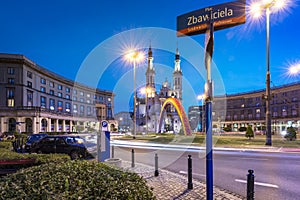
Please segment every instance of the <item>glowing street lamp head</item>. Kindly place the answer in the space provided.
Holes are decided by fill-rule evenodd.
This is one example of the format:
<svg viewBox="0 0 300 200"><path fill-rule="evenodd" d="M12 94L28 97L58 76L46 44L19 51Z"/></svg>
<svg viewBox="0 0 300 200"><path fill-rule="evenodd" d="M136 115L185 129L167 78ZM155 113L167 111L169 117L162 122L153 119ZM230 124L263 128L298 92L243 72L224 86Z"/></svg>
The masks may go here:
<svg viewBox="0 0 300 200"><path fill-rule="evenodd" d="M260 3L256 2L250 5L250 13L253 18L258 18L262 16L262 5Z"/></svg>
<svg viewBox="0 0 300 200"><path fill-rule="evenodd" d="M132 61L138 62L144 59L144 54L138 51L130 50L127 54L126 52L125 59L128 61L134 62Z"/></svg>
<svg viewBox="0 0 300 200"><path fill-rule="evenodd" d="M298 64L292 65L289 69L289 74L291 75L295 75L300 74L300 63L296 63Z"/></svg>
<svg viewBox="0 0 300 200"><path fill-rule="evenodd" d="M249 11L252 18L260 18L262 15L263 10L269 8L273 14L273 12L275 12L282 11L289 8L292 4L291 0L259 0L261 1L256 1L251 3L249 7L250 8Z"/></svg>

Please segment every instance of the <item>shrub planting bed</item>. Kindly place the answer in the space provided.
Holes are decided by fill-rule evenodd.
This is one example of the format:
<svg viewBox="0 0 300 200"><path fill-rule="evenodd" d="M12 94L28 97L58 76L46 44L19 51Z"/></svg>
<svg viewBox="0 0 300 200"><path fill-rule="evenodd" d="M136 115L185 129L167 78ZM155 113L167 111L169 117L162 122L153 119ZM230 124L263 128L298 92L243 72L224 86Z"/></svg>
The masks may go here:
<svg viewBox="0 0 300 200"><path fill-rule="evenodd" d="M13 174L8 175L0 179L0 197L3 199L104 199L145 200L155 199L152 192L146 185L146 181L134 173L121 171L121 170L104 165L106 164L88 161L67 161L69 162L55 163L50 163L23 169Z"/></svg>

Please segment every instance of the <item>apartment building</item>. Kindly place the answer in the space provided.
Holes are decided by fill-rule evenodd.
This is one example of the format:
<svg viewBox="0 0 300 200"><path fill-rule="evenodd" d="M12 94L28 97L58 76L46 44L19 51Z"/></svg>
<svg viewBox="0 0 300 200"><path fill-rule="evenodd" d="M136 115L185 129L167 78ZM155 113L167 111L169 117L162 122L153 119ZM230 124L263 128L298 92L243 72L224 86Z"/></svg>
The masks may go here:
<svg viewBox="0 0 300 200"><path fill-rule="evenodd" d="M63 77L40 66L27 58L23 55L13 54L0 54L0 132L25 132L29 133L50 132L89 132L99 130L99 125L101 120L105 120L109 121L111 130L118 126L116 121L113 116L114 110L114 94L110 91L106 91L86 86Z"/></svg>
<svg viewBox="0 0 300 200"><path fill-rule="evenodd" d="M264 132L265 128L265 115L266 109L265 90L257 90L249 92L232 94L214 98L213 107L213 120L214 118L213 127L223 129L224 127L228 127L233 131L237 131L241 127L246 127L250 124L258 132ZM295 83L289 84L271 88L272 93L271 102L272 130L275 134L279 134L289 126L300 127L300 81Z"/></svg>

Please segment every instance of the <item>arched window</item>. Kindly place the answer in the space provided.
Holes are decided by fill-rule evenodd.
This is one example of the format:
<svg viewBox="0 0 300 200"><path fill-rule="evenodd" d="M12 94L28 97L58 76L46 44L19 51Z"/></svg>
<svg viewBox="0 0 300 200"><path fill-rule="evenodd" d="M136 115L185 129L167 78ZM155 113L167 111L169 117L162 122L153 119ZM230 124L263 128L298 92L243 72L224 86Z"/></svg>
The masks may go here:
<svg viewBox="0 0 300 200"><path fill-rule="evenodd" d="M26 127L26 132L28 133L32 133L33 132L32 125L32 119L28 118L27 117L25 121Z"/></svg>
<svg viewBox="0 0 300 200"><path fill-rule="evenodd" d="M15 132L16 130L16 120L14 118L10 118L8 122L9 125L8 130L10 132Z"/></svg>

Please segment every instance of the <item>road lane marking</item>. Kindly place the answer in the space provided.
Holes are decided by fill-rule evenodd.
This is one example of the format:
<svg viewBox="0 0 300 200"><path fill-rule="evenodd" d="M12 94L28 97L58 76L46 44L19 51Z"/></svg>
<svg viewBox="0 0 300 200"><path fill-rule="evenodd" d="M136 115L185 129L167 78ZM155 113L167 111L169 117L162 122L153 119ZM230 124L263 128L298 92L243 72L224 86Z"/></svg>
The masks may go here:
<svg viewBox="0 0 300 200"><path fill-rule="evenodd" d="M256 185L267 187L278 188L280 187L277 185L266 183L258 182L254 182L255 186ZM248 183L247 182L246 180L236 179L234 180L237 182L244 183Z"/></svg>
<svg viewBox="0 0 300 200"><path fill-rule="evenodd" d="M255 160L266 161L270 159L257 158L241 158L239 159L250 160Z"/></svg>
<svg viewBox="0 0 300 200"><path fill-rule="evenodd" d="M200 176L206 177L205 176L207 175L201 174L193 173L193 175ZM187 174L185 175L189 174L185 171L179 171L180 174Z"/></svg>

